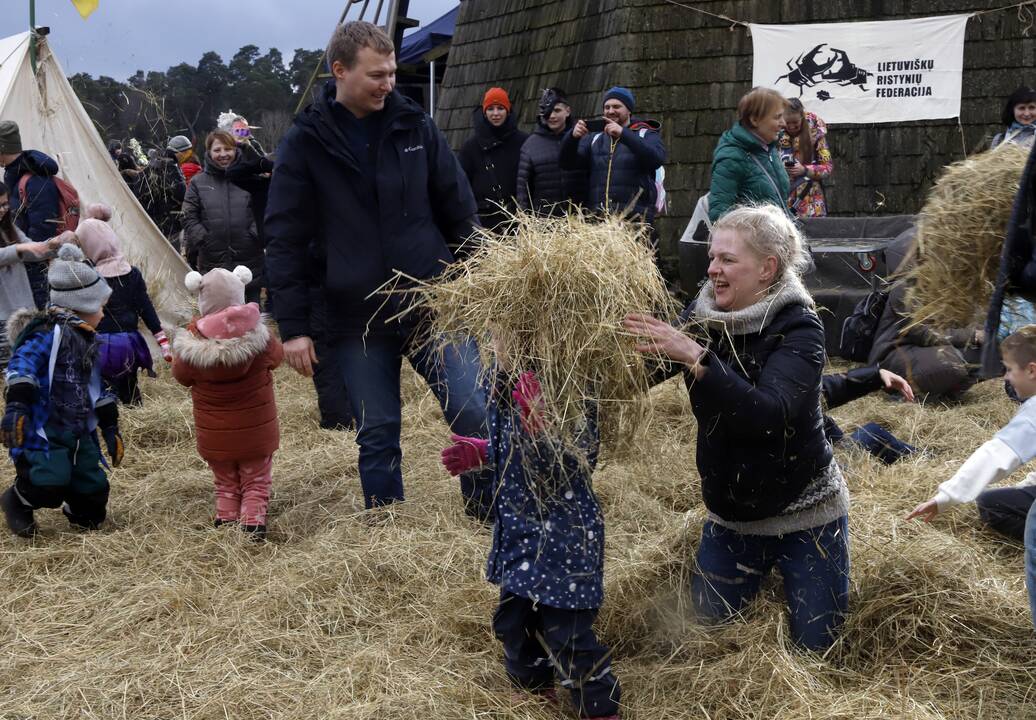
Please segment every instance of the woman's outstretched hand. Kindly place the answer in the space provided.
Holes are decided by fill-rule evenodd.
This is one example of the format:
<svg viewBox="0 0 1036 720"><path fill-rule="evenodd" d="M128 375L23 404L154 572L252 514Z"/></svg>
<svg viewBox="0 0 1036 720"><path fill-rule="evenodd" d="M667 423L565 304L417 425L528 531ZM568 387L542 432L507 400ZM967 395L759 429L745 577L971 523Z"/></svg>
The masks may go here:
<svg viewBox="0 0 1036 720"><path fill-rule="evenodd" d="M688 335L664 321L646 314L630 313L623 319L623 327L638 338L635 348L637 352L652 355L660 355L692 367L700 361L705 351L703 347Z"/></svg>

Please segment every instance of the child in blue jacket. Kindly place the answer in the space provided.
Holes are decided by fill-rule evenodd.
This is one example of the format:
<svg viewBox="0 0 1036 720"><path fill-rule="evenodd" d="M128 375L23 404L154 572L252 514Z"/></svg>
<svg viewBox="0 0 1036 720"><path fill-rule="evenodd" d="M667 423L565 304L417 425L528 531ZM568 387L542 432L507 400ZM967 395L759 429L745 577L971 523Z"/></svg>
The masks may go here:
<svg viewBox="0 0 1036 720"><path fill-rule="evenodd" d="M74 528L95 529L105 520L109 488L96 431L99 427L114 466L121 462L123 451L114 396L102 392L94 328L112 291L94 268L86 263L79 247L65 244L49 267L50 305L46 310L27 309L16 312L7 323L13 352L6 374L6 406L0 425L0 438L9 449L16 468L16 483L0 496L0 503L9 529L19 536L30 537L37 531L33 510L60 507Z"/></svg>
<svg viewBox="0 0 1036 720"><path fill-rule="evenodd" d="M488 416L489 439L452 436L453 444L443 451L443 463L453 476L484 466L492 470L495 484L493 542L488 561L487 579L501 587L500 601L493 617L494 632L503 645L507 675L517 687L553 698L556 678L569 691L582 718L617 719L621 687L611 670L610 650L599 642L592 627L603 600L604 527L602 513L590 482L598 450L598 433L592 412L578 440L582 454L561 448L544 430L536 408L543 402L539 383L531 372L523 373L515 384L505 372L497 374Z"/></svg>

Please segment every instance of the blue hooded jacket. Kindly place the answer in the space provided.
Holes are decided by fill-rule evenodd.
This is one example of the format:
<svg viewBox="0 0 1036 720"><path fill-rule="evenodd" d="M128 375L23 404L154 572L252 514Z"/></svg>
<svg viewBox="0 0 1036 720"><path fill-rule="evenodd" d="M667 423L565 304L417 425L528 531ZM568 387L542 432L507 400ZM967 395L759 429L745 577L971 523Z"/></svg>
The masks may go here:
<svg viewBox="0 0 1036 720"><path fill-rule="evenodd" d="M52 178L60 171L57 162L38 150L25 150L9 165L5 168L4 181L9 190L10 209L16 225L30 240L38 242L46 240L58 234L58 226L55 221L60 213L60 193ZM46 277L47 264L43 261L25 264L36 307L41 308L46 305L49 293ZM25 198L21 198L20 181L25 174L30 174L25 190Z"/></svg>
<svg viewBox="0 0 1036 720"><path fill-rule="evenodd" d="M370 295L395 276L396 270L421 280L437 276L455 259L450 245L463 243L477 222L475 201L469 183L441 132L417 104L394 91L386 99L380 118L380 129L371 158L357 158L338 116L345 110L334 100L334 83L328 83L324 96L301 112L280 145L270 187L265 223L267 283L276 296L275 313L283 340L311 334L309 323L313 257L326 257L323 283L328 309L328 336L386 331L385 320L400 311L400 296ZM365 176L363 168L373 168L374 177Z"/></svg>
<svg viewBox="0 0 1036 720"><path fill-rule="evenodd" d="M618 141L613 143L612 139L604 132L591 132L577 140L570 129L563 137L560 150L560 167L565 170L583 169L589 172L588 206L595 209L605 209L613 213L622 213L634 199L633 214L640 215L649 223L654 219L657 196L656 171L666 162L666 151L659 133L660 125L657 121L632 119L628 127L624 128Z"/></svg>
<svg viewBox="0 0 1036 720"><path fill-rule="evenodd" d="M21 153L16 160L5 168L4 181L10 191L10 212L14 215L16 224L31 241L42 241L57 235L57 226L53 221L58 217L60 194L52 178L60 172L57 162L46 154L36 150L26 150ZM19 187L21 177L27 173L31 174L26 186L27 199L20 196Z"/></svg>

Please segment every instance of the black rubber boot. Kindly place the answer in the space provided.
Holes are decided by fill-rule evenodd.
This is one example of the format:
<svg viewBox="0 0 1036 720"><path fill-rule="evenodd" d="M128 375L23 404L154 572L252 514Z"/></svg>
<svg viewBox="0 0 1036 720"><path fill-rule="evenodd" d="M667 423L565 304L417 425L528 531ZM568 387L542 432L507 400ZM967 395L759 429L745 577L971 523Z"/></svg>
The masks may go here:
<svg viewBox="0 0 1036 720"><path fill-rule="evenodd" d="M12 532L16 535L27 538L34 536L38 528L35 522L32 508L24 504L15 492L14 488L10 486L0 497L0 507L2 507L6 523Z"/></svg>
<svg viewBox="0 0 1036 720"><path fill-rule="evenodd" d="M76 530L89 531L98 530L103 520L99 521L93 518L88 518L76 515L72 512L67 504L63 504L61 508L62 513L64 514L72 528Z"/></svg>
<svg viewBox="0 0 1036 720"><path fill-rule="evenodd" d="M241 524L241 530L249 535L250 539L254 542L259 543L265 542L267 538L267 529L265 524L251 525Z"/></svg>

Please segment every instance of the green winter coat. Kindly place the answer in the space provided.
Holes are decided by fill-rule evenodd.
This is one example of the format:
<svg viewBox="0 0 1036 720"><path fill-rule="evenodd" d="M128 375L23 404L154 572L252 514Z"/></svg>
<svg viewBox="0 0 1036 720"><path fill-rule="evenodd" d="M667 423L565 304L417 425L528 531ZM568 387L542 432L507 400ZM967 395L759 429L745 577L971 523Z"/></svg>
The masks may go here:
<svg viewBox="0 0 1036 720"><path fill-rule="evenodd" d="M774 142L764 148L755 135L738 123L722 134L715 150L712 164L709 200L709 219L713 222L734 206L744 204L770 203L786 209L786 201L789 191L789 179ZM758 164L750 156L751 152Z"/></svg>

